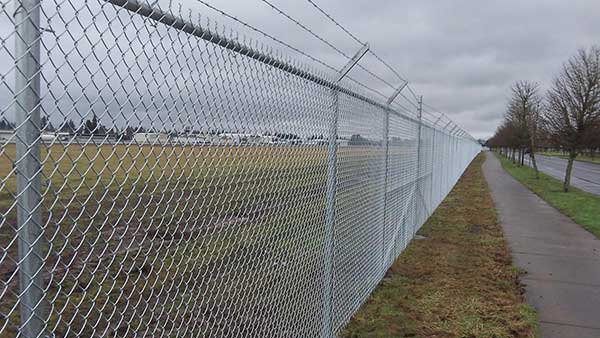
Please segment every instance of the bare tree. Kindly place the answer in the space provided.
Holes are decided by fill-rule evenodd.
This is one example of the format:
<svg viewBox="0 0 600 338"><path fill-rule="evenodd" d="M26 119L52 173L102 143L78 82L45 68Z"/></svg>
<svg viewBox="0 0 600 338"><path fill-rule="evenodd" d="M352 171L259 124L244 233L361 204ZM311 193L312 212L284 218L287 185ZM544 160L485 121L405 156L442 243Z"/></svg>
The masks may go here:
<svg viewBox="0 0 600 338"><path fill-rule="evenodd" d="M488 140L486 144L491 148L498 150L501 154L509 158L513 158L515 145L514 128L513 124L509 121L505 119L503 123L498 127L493 137Z"/></svg>
<svg viewBox="0 0 600 338"><path fill-rule="evenodd" d="M582 49L565 64L560 74L555 78L547 96L547 106L544 112L544 117L546 125L557 141L569 154L567 168L564 181L564 191L569 191L573 162L584 145L584 140L589 130L600 121L600 47L595 46L588 49Z"/></svg>
<svg viewBox="0 0 600 338"><path fill-rule="evenodd" d="M542 102L542 98L539 93L539 84L529 81L517 81L511 88L512 96L509 102L506 118L513 126L516 140L520 150L520 164L524 165L525 150L529 150L532 165L536 174L536 178L540 178L535 156L537 135L540 122L540 109Z"/></svg>

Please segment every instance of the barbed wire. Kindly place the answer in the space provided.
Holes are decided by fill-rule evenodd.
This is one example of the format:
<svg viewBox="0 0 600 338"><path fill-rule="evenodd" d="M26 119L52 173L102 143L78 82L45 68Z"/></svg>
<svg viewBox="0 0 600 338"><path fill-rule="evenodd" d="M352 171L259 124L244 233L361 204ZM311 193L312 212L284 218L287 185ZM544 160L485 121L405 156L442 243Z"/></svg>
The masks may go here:
<svg viewBox="0 0 600 338"><path fill-rule="evenodd" d="M419 100L419 98L416 94L409 83L406 87L409 92L410 92L413 97L418 103Z"/></svg>
<svg viewBox="0 0 600 338"><path fill-rule="evenodd" d="M362 45L365 44L357 37L335 19L312 0L306 0L321 13L325 16L338 27L353 39L353 40ZM372 55L387 68L398 77L401 81L407 82L407 80L400 75L391 65L376 54L373 50L369 50L369 53Z"/></svg>
<svg viewBox="0 0 600 338"><path fill-rule="evenodd" d="M317 58L312 56L298 48L286 42L271 35L256 27L214 6L210 4L203 0L196 0L196 1L210 9L262 35L267 38L272 40L288 48L333 71L337 73L340 70L336 68ZM363 88L383 98L387 98L387 96L375 89L370 87L350 76L346 76L345 78Z"/></svg>
<svg viewBox="0 0 600 338"><path fill-rule="evenodd" d="M441 115L443 116L447 115L437 108L434 107L426 103L423 103L423 106L430 109L433 112Z"/></svg>
<svg viewBox="0 0 600 338"><path fill-rule="evenodd" d="M347 29L337 21L329 14L325 11L313 1L311 0L307 0L308 2L324 15L337 26L347 34L358 43L362 45L364 45L364 43Z"/></svg>
<svg viewBox="0 0 600 338"><path fill-rule="evenodd" d="M312 0L306 0L310 4L339 28L359 44L364 45L364 42L360 39L348 29L345 27L331 15L323 9L317 4ZM369 53L374 56L377 60L383 64L393 73L400 79L408 83L393 67L382 58L377 55L374 51L370 50L369 49ZM423 106L426 106L433 110L436 113L441 115L440 118L444 117L452 122L455 126L457 124L439 110L423 102ZM406 100L413 108L418 108L418 104L413 102L403 94L401 92L400 96ZM407 85L407 88L416 101L419 101L419 98L410 85ZM409 111L405 106L399 105L405 110ZM458 127L458 128L463 132L465 131Z"/></svg>
<svg viewBox="0 0 600 338"><path fill-rule="evenodd" d="M328 46L339 54L343 56L348 59L351 59L351 57L342 51L330 42L316 33L305 25L298 21L282 10L267 0L260 0L276 11L281 15L282 15L313 36Z"/></svg>
<svg viewBox="0 0 600 338"><path fill-rule="evenodd" d="M349 60L353 58L342 51L337 47L328 41L317 34L312 30L305 25L300 22L292 17L284 11L277 7L267 0L260 0L270 6L274 10L288 19L310 34L324 43L344 57ZM392 88L395 89L395 86L388 81L373 72L359 63L356 66L383 83Z"/></svg>
<svg viewBox="0 0 600 338"><path fill-rule="evenodd" d="M247 28L252 30L262 35L267 38L272 40L281 45L292 50L313 61L327 68L336 72L339 70L316 57L309 55L309 54L290 44L267 33L260 29L255 27L240 19L210 4L203 0L196 0L196 1L210 9L217 12L222 15L242 25Z"/></svg>

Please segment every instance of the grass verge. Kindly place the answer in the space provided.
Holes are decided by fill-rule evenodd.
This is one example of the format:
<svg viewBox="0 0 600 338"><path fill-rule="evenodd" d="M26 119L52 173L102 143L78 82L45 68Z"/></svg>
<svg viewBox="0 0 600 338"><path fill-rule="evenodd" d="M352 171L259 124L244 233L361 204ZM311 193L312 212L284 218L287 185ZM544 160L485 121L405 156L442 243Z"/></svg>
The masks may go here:
<svg viewBox="0 0 600 338"><path fill-rule="evenodd" d="M550 176L540 172L540 179L536 179L533 169L526 166L520 167L504 156L498 155L504 169L519 181L551 205L556 208L600 239L600 197L573 187L572 186L567 194L562 190L563 186L561 181Z"/></svg>
<svg viewBox="0 0 600 338"><path fill-rule="evenodd" d="M587 162L595 163L596 164L600 164L600 158L596 157L593 157L585 155L581 155L577 156L576 161ZM565 159L568 159L568 155L564 153L558 152L542 152L539 154L547 156L557 157Z"/></svg>
<svg viewBox="0 0 600 338"><path fill-rule="evenodd" d="M342 332L341 337L536 337L537 317L534 310L523 302L522 287L519 281L519 270L512 266L511 259L481 168L485 155L480 155L471 164L453 190L419 232L426 239L414 240L392 266L379 286Z"/></svg>

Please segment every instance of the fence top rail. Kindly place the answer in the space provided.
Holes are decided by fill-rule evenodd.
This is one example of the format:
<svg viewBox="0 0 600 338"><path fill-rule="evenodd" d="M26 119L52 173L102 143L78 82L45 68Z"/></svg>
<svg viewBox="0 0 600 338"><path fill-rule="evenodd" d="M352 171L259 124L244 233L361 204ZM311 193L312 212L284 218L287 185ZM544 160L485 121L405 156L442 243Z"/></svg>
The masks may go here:
<svg viewBox="0 0 600 338"><path fill-rule="evenodd" d="M317 84L337 91L387 111L397 116L416 123L421 123L427 121L421 121L417 118L404 113L400 112L389 105L347 88L333 80L320 76L268 54L252 48L239 42L202 27L154 6L143 0L102 0L108 3L125 9L131 12L148 18L156 22L197 37L201 39L250 58L267 65ZM436 128L432 124L431 127Z"/></svg>

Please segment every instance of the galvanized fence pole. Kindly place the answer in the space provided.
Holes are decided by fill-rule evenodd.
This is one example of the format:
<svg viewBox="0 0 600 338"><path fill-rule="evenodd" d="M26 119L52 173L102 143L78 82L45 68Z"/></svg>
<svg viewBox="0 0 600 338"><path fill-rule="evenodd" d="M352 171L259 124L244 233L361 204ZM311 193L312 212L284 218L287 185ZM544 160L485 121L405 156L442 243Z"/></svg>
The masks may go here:
<svg viewBox="0 0 600 338"><path fill-rule="evenodd" d="M433 214L434 206L435 202L434 201L434 192L433 187L434 189L435 169L435 161L436 139L436 128L437 124L441 117L441 115L435 122L433 125L432 130L432 142L431 154L432 152L431 161L431 171L430 194L430 206L429 215Z"/></svg>
<svg viewBox="0 0 600 338"><path fill-rule="evenodd" d="M41 35L40 22L40 0L21 0L16 2L15 17L15 64L16 68L15 91L16 149L17 207L18 246L19 296L21 325L19 330L23 338L35 338L41 336L44 329L45 311L43 300L44 294L42 270L43 266L43 256L42 249L43 231L41 223L41 180L40 147L40 42Z"/></svg>
<svg viewBox="0 0 600 338"><path fill-rule="evenodd" d="M383 214L382 237L382 255L381 259L382 263L382 275L384 275L386 271L386 258L385 233L387 222L387 198L389 167L389 118L391 107L391 105L396 98L409 83L405 81L402 85L398 87L392 95L388 99L386 104L388 108L385 111L383 127L383 132L384 162L384 176L383 199Z"/></svg>
<svg viewBox="0 0 600 338"><path fill-rule="evenodd" d="M328 134L328 158L326 201L325 230L325 268L324 275L327 279L325 283L323 299L323 325L321 337L325 338L329 338L334 336L332 309L333 305L334 274L335 244L335 206L337 182L337 148L338 128L340 115L339 98L339 91L335 88L332 89L333 103L333 119L330 126ZM337 85L359 61L366 53L369 49L369 45L365 44L343 68L339 72L335 82Z"/></svg>
<svg viewBox="0 0 600 338"><path fill-rule="evenodd" d="M381 247L381 271L382 275L385 274L386 267L385 246L385 236L387 213L387 198L388 176L389 147L389 117L390 113L389 110L385 110L384 114L383 131L383 142L384 164L384 172L383 199L383 217L382 224Z"/></svg>
<svg viewBox="0 0 600 338"><path fill-rule="evenodd" d="M422 107L423 97L419 95L418 108L418 122L417 145L417 160L416 179L415 183L416 187L418 193L423 194L419 189L419 184L421 180L420 176L421 174L421 163L422 159L421 152L422 141L421 143L422 125ZM415 198L415 220L418 214L418 204L416 200L417 199L416 195L413 195L413 198ZM417 229L416 221L413 225L413 237L416 233Z"/></svg>
<svg viewBox="0 0 600 338"><path fill-rule="evenodd" d="M322 337L327 338L332 336L332 307L334 251L334 235L335 219L335 205L337 178L337 138L339 114L339 93L333 89L332 91L333 101L333 119L329 128L328 139L328 154L327 158L328 162L327 177L325 228L325 241L324 246L325 268L324 275L327 279L325 282L323 300L323 328Z"/></svg>

